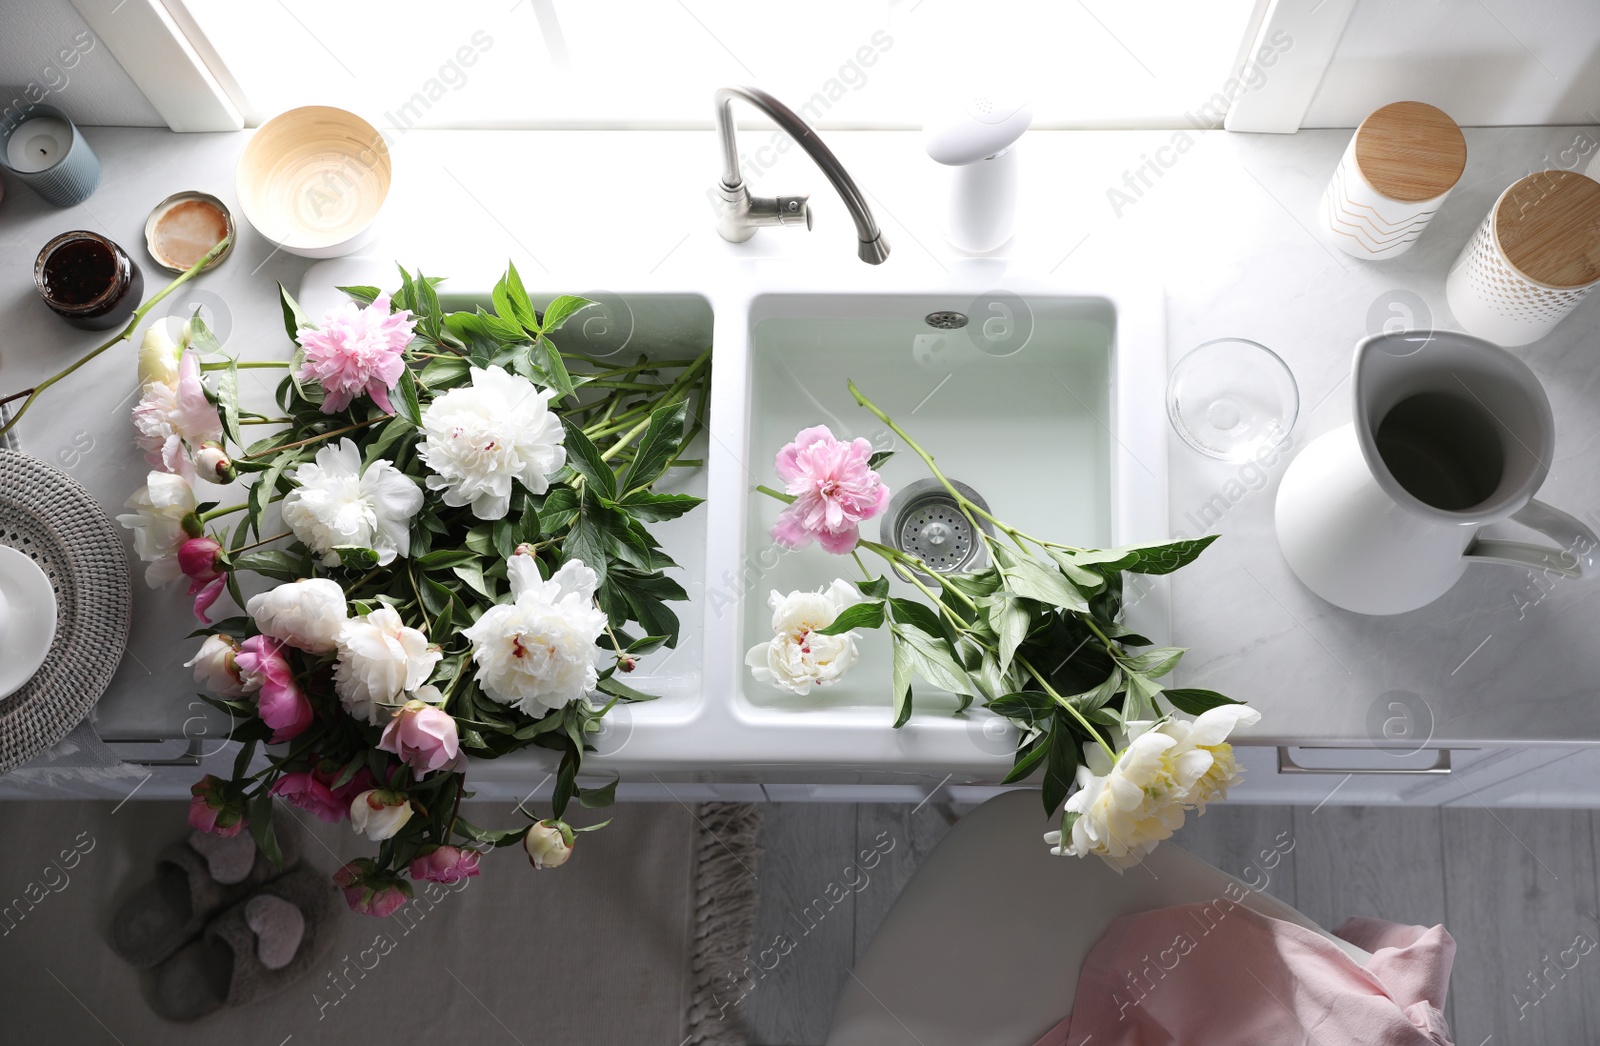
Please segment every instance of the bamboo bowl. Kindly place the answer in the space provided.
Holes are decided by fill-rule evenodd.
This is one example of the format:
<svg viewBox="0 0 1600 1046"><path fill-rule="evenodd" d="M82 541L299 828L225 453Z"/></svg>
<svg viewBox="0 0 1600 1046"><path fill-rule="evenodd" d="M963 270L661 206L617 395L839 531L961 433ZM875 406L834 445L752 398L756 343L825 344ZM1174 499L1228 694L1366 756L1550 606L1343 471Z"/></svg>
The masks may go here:
<svg viewBox="0 0 1600 1046"><path fill-rule="evenodd" d="M391 158L382 136L371 124L352 113L332 107L310 106L287 111L262 124L240 155L236 172L236 195L245 219L265 238L286 252L310 258L332 258L354 253L376 237L376 219L387 196L392 178Z"/></svg>

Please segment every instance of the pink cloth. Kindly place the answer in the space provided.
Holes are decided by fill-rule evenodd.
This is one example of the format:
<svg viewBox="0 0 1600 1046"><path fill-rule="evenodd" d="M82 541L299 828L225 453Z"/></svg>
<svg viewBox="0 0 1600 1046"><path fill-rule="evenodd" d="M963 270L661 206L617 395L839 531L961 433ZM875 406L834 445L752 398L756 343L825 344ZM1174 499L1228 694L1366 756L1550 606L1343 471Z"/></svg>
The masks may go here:
<svg viewBox="0 0 1600 1046"><path fill-rule="evenodd" d="M1326 938L1299 925L1260 915L1228 898L1205 903L1176 906L1118 918L1091 951L1081 970L1074 1011L1035 1046L1227 1046L1312 1043L1324 1046L1451 1046L1442 1012L1456 944L1443 927L1404 926L1368 918L1350 919L1334 933L1373 955L1364 968Z"/></svg>

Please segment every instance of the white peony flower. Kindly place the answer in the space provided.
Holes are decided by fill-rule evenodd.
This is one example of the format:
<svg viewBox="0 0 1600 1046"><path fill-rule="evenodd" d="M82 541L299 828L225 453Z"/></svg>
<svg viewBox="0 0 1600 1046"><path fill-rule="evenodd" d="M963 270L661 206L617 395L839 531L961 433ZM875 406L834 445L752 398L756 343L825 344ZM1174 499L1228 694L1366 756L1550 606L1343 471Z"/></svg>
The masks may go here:
<svg viewBox="0 0 1600 1046"><path fill-rule="evenodd" d="M1131 867L1184 824L1186 810L1223 797L1227 788L1240 778L1231 747L1223 741L1233 726L1259 721L1258 711L1233 704L1209 710L1193 721L1169 719L1158 722L1129 722L1129 741L1113 764L1099 745L1087 745L1077 775L1078 790L1065 802L1066 813L1075 815L1068 840L1057 830L1044 835L1054 854L1097 855L1119 871Z"/></svg>
<svg viewBox="0 0 1600 1046"><path fill-rule="evenodd" d="M224 634L216 634L207 637L193 659L184 665L193 668L196 683L211 693L224 698L236 698L244 696L247 692L241 672L234 660L239 645L229 636Z"/></svg>
<svg viewBox="0 0 1600 1046"><path fill-rule="evenodd" d="M360 451L352 440L344 437L337 446L325 446L318 451L314 462L300 465L290 475L297 486L287 494L280 505L282 517L298 539L322 557L323 565L334 566L340 562L335 546L356 546L377 551L379 565L388 565L398 556L410 555L410 519L421 509L425 496L415 482L382 458L362 468Z"/></svg>
<svg viewBox="0 0 1600 1046"><path fill-rule="evenodd" d="M362 834L372 841L384 841L396 835L412 816L413 810L408 800L398 793L380 790L367 790L359 794L351 801L350 812L352 829L358 834Z"/></svg>
<svg viewBox="0 0 1600 1046"><path fill-rule="evenodd" d="M597 683L596 642L607 624L607 616L594 605L597 576L579 559L570 560L546 581L540 578L534 557L518 553L507 562L513 602L489 608L463 635L471 641L473 659L479 668L475 677L490 698L536 716L563 706L591 691Z"/></svg>
<svg viewBox="0 0 1600 1046"><path fill-rule="evenodd" d="M171 381L153 381L143 385L141 399L132 412L137 444L144 450L149 464L192 480L195 474L190 459L205 444L219 444L223 437L222 423L217 407L210 402L201 380L202 369L198 353L191 349L183 351ZM214 481L218 478L214 471L201 477Z"/></svg>
<svg viewBox="0 0 1600 1046"><path fill-rule="evenodd" d="M500 520L509 512L513 478L534 494L545 493L549 478L565 465L564 430L558 417L547 408L554 392L539 390L528 380L493 366L471 369L472 385L451 389L432 401L422 416L423 441L418 445L418 455L435 474L427 478L428 488L445 491L444 501L452 507L470 504L477 519Z"/></svg>
<svg viewBox="0 0 1600 1046"><path fill-rule="evenodd" d="M1157 728L1178 741L1170 753L1174 761L1182 768L1182 778L1194 777L1185 802L1203 813L1207 803L1224 799L1228 789L1241 781L1242 775L1231 745L1225 740L1236 727L1253 725L1261 720L1259 711L1242 705L1224 705L1205 711L1193 721L1169 719Z"/></svg>
<svg viewBox="0 0 1600 1046"><path fill-rule="evenodd" d="M756 680L799 695L809 694L812 684L826 686L838 681L857 661L856 633L852 631L837 636L819 635L816 630L828 627L844 609L863 600L853 584L838 578L832 584L816 592L794 591L785 596L773 590L768 601L773 610L772 624L774 639L749 649L745 661Z"/></svg>
<svg viewBox="0 0 1600 1046"><path fill-rule="evenodd" d="M1071 839L1064 839L1059 831L1045 834L1055 854L1098 855L1119 871L1135 864L1159 842L1171 836L1185 821L1184 803L1192 782L1182 783L1175 776L1169 752L1177 743L1174 737L1148 729L1119 752L1114 766L1099 745L1085 746L1085 760L1077 772L1078 789L1066 802L1066 812L1078 815L1071 825Z"/></svg>
<svg viewBox="0 0 1600 1046"><path fill-rule="evenodd" d="M287 583L252 597L247 601L246 610L262 633L309 653L324 654L337 650L339 636L348 616L343 589L338 583L326 578L313 578Z"/></svg>
<svg viewBox="0 0 1600 1046"><path fill-rule="evenodd" d="M335 688L345 711L373 726L390 717L394 707L403 704L402 695L422 687L443 655L439 648L430 646L428 639L421 631L404 625L400 615L390 607L383 607L371 613L345 621L338 636L338 660L335 672Z"/></svg>
<svg viewBox="0 0 1600 1046"><path fill-rule="evenodd" d="M117 520L122 526L133 531L135 550L143 561L147 562L146 582L155 589L182 576L177 557L178 548L189 538L182 526L183 519L195 511L196 503L190 483L181 476L153 470L147 477L147 485L129 498L125 505L131 512L118 515Z"/></svg>

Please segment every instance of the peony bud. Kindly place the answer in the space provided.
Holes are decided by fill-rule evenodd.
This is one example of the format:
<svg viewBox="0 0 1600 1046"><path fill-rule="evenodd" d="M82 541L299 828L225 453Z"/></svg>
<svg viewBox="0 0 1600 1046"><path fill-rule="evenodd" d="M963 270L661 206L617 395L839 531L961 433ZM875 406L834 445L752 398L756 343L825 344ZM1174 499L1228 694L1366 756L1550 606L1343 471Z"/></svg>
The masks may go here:
<svg viewBox="0 0 1600 1046"><path fill-rule="evenodd" d="M231 637L223 633L207 637L193 659L184 666L194 668L194 676L197 684L219 697L230 698L243 697L247 693L241 672L235 660L239 647Z"/></svg>
<svg viewBox="0 0 1600 1046"><path fill-rule="evenodd" d="M188 813L188 823L198 831L210 833L226 838L236 836L248 823L242 799L230 799L226 794L225 783L213 775L208 774L190 788L192 796Z"/></svg>
<svg viewBox="0 0 1600 1046"><path fill-rule="evenodd" d="M190 538L179 547L178 556L180 570L192 581L191 589L194 584L204 585L224 575L220 567L220 560L223 549L219 542L208 536Z"/></svg>
<svg viewBox="0 0 1600 1046"><path fill-rule="evenodd" d="M353 912L385 918L406 904L411 896L410 884L392 875L377 873L375 862L365 857L346 863L333 876L333 881L343 892L348 906Z"/></svg>
<svg viewBox="0 0 1600 1046"><path fill-rule="evenodd" d="M353 830L376 842L391 838L398 833L412 816L413 810L405 796L401 793L379 789L373 789L360 793L350 803L350 814Z"/></svg>
<svg viewBox="0 0 1600 1046"><path fill-rule="evenodd" d="M480 854L475 850L446 845L428 850L412 860L409 869L412 879L436 882L449 885L480 874L479 866Z"/></svg>
<svg viewBox="0 0 1600 1046"><path fill-rule="evenodd" d="M541 821L530 828L524 839L524 847L532 864L536 869L555 868L563 864L570 858L575 842L575 838L570 827L559 821Z"/></svg>
<svg viewBox="0 0 1600 1046"><path fill-rule="evenodd" d="M534 544L523 542L517 545L514 550L514 555L521 556L525 555L533 556L537 553Z"/></svg>
<svg viewBox="0 0 1600 1046"><path fill-rule="evenodd" d="M174 387L178 380L178 366L182 348L173 341L165 322L156 322L146 330L138 352L138 380L140 389L153 382Z"/></svg>
<svg viewBox="0 0 1600 1046"><path fill-rule="evenodd" d="M232 482L237 477L237 472L231 460L221 446L214 442L206 442L194 456L194 465L200 477L220 484Z"/></svg>
<svg viewBox="0 0 1600 1046"><path fill-rule="evenodd" d="M447 713L420 700L410 700L395 712L385 727L377 748L394 754L413 770L415 779L420 780L429 772L452 766L460 755L457 727L454 719Z"/></svg>
<svg viewBox="0 0 1600 1046"><path fill-rule="evenodd" d="M245 609L263 633L297 648L316 654L330 653L337 649L340 632L348 616L343 589L337 582L327 578L313 578L287 583L250 598Z"/></svg>

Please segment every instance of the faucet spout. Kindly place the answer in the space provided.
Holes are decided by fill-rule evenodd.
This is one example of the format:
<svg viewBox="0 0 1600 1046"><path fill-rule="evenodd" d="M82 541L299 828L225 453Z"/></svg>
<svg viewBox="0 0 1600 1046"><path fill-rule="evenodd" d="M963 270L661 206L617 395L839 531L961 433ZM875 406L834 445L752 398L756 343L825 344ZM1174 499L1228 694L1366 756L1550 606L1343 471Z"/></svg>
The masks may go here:
<svg viewBox="0 0 1600 1046"><path fill-rule="evenodd" d="M717 224L719 234L733 243L748 240L759 226L804 224L811 228L811 216L805 196L752 197L740 174L735 128L731 112L733 99L740 99L768 115L804 149L837 191L855 223L858 239L858 257L865 262L878 265L888 257L889 249L862 192L831 150L797 114L764 90L746 86L721 87L715 94L716 121L722 150L722 174L718 189L720 202Z"/></svg>

